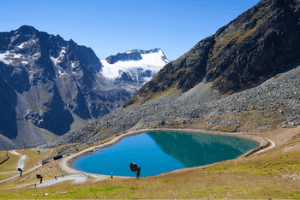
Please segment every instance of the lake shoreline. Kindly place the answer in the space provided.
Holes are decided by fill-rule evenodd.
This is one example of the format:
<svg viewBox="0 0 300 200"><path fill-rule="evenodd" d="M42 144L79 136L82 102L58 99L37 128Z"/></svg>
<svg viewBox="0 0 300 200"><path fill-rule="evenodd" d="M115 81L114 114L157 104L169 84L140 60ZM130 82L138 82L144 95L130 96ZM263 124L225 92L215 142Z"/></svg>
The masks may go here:
<svg viewBox="0 0 300 200"><path fill-rule="evenodd" d="M117 134L109 141L103 144L97 145L84 149L77 153L75 153L67 157L63 158L59 165L62 170L68 173L84 173L95 178L102 180L110 178L110 175L105 175L89 173L82 172L77 170L72 167L72 162L76 159L83 156L93 153L101 148L105 148L113 145L124 139L124 138L149 132L155 132L162 131L175 132L198 133L216 135L228 136L253 140L259 143L259 147L251 150L241 155L236 159L240 158L244 158L254 154L265 148L269 147L271 144L269 141L261 137L250 135L243 133L231 133L225 132L209 131L193 129L171 129L157 128L155 129L145 129L134 131L130 131L126 133L121 134ZM207 165L194 167L175 170L167 173L178 172L178 171L194 169L195 168L204 168L216 164L216 163ZM119 176L113 176L116 178L131 178L133 177Z"/></svg>

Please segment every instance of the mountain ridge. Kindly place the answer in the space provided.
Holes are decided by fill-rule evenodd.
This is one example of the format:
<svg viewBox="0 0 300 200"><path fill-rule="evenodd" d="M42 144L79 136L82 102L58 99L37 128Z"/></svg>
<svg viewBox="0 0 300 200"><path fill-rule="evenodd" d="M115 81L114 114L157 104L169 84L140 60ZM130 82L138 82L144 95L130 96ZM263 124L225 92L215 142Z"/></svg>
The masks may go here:
<svg viewBox="0 0 300 200"><path fill-rule="evenodd" d="M65 133L76 128L81 127L89 121L94 120L106 114L120 106L132 95L125 90L112 87L102 75L100 72L102 65L100 61L92 49L81 45L77 45L73 40L66 41L60 36L38 31L33 26L23 26L18 29L13 31L0 33L0 79L2 98L0 108L0 119L4 119L0 122L0 128L2 136L0 139L0 145L3 149L7 140L11 141L6 148L18 148L26 146L37 146Z"/></svg>

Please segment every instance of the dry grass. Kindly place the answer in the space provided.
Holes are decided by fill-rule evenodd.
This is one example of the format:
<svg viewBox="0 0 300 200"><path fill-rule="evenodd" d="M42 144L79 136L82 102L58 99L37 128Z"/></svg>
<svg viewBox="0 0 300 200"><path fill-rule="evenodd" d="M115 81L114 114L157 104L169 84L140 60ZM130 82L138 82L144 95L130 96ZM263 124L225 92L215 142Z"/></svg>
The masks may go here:
<svg viewBox="0 0 300 200"><path fill-rule="evenodd" d="M1 156L0 159L0 163L4 161L8 158L5 154L4 156Z"/></svg>
<svg viewBox="0 0 300 200"><path fill-rule="evenodd" d="M148 92L146 96L143 99L135 100L135 102L129 106L136 105L147 102L148 101L152 101L156 99L165 95L169 95L167 96L169 97L175 94L179 94L183 92L182 91L181 89L176 89L175 86L172 86L166 90L162 92L158 92L154 93L152 92Z"/></svg>
<svg viewBox="0 0 300 200"><path fill-rule="evenodd" d="M17 165L20 158L20 156L14 155L9 153L10 158L6 162L1 165L0 166L0 171L1 173L6 172L17 171Z"/></svg>
<svg viewBox="0 0 300 200"><path fill-rule="evenodd" d="M6 156L6 151L0 151L0 158Z"/></svg>
<svg viewBox="0 0 300 200"><path fill-rule="evenodd" d="M254 28L248 31L239 37L238 38L236 42L236 43L240 43L249 36L251 36L251 34L255 32L257 28L258 27L254 27Z"/></svg>
<svg viewBox="0 0 300 200"><path fill-rule="evenodd" d="M99 128L94 130L92 134L95 135L99 134L99 133L104 136L105 135L113 133L111 132L113 131L108 131L103 127L105 126L103 126L99 127Z"/></svg>

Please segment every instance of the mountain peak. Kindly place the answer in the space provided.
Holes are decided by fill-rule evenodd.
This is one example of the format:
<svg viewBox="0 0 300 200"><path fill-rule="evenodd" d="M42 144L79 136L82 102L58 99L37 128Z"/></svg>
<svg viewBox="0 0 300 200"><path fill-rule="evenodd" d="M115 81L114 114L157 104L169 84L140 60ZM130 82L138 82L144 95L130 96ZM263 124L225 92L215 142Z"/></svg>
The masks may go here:
<svg viewBox="0 0 300 200"><path fill-rule="evenodd" d="M155 49L146 50L134 49L130 49L125 52L127 54L134 53L145 54L149 53L153 53L161 51L161 49L159 48L153 48Z"/></svg>
<svg viewBox="0 0 300 200"><path fill-rule="evenodd" d="M23 25L18 29L16 30L19 31L28 31L26 30L33 31L37 31L33 26L29 25Z"/></svg>
<svg viewBox="0 0 300 200"><path fill-rule="evenodd" d="M169 63L163 52L163 51L158 48L154 48L156 49L146 50L134 49L130 49L124 53L119 53L115 55L112 55L101 61L104 66L104 68L102 72L104 76L108 77L109 78L115 78L119 76L119 71L127 71L133 69L137 69L150 70L155 72L156 74L165 64Z"/></svg>
<svg viewBox="0 0 300 200"><path fill-rule="evenodd" d="M118 85L131 92L135 92L154 76L161 68L169 62L165 56L162 50L158 48L155 48L150 50L130 49L124 53L119 53L115 55L110 56L100 62L103 64L102 74L113 82L114 85ZM130 85L127 84L130 82Z"/></svg>
<svg viewBox="0 0 300 200"><path fill-rule="evenodd" d="M37 30L32 26L28 25L24 25L22 26L18 29L15 31L13 32L18 33L20 33L24 35L33 35L37 32L39 31Z"/></svg>
<svg viewBox="0 0 300 200"><path fill-rule="evenodd" d="M114 64L118 62L119 61L137 61L142 59L142 55L147 54L155 53L159 53L159 52L164 56L162 56L165 61L166 59L166 64L168 61L165 56L162 50L158 48L153 48L155 49L146 50L134 49L130 49L128 50L124 53L119 53L115 55L108 56L105 60L110 64Z"/></svg>

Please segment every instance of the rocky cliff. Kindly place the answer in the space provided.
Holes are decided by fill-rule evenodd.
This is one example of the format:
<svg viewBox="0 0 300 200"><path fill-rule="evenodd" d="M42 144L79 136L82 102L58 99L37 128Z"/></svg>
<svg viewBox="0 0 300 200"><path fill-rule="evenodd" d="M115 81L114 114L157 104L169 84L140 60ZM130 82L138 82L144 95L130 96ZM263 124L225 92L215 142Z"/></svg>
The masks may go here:
<svg viewBox="0 0 300 200"><path fill-rule="evenodd" d="M64 134L73 129L81 127L90 120L97 119L115 109L121 105L130 97L130 93L124 90L111 87L101 73L102 65L92 49L77 44L72 40L66 41L58 35L56 36L41 32L30 26L22 26L18 30L0 33L0 128L1 132L0 143L0 149L7 148L17 148L27 146L36 146Z"/></svg>

